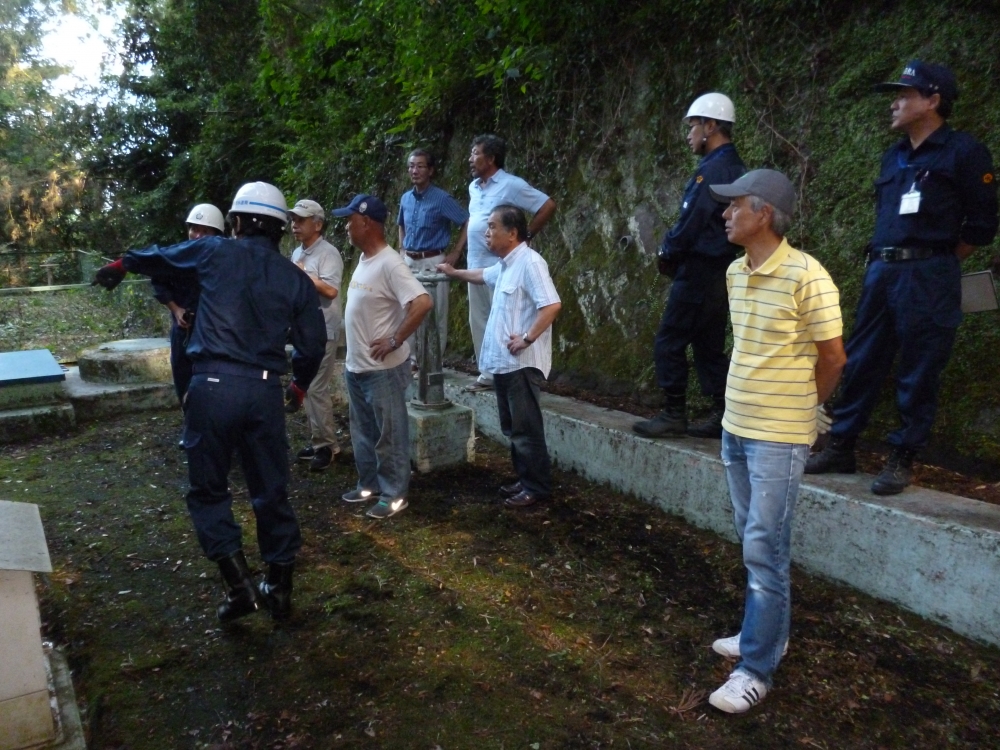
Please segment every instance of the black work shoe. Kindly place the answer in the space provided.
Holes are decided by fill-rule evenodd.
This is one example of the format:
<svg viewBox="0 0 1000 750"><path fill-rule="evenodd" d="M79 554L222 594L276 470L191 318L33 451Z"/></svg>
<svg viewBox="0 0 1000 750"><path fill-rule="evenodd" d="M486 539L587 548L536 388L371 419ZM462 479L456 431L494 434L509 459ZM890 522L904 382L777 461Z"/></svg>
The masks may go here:
<svg viewBox="0 0 1000 750"><path fill-rule="evenodd" d="M847 440L839 438L831 438L821 452L811 455L807 460L804 473L809 474L839 473L852 474L857 471L853 440Z"/></svg>
<svg viewBox="0 0 1000 750"><path fill-rule="evenodd" d="M633 431L641 436L654 438L659 437L684 437L687 433L687 421L685 412L668 408L653 418L635 423L632 427Z"/></svg>
<svg viewBox="0 0 1000 750"><path fill-rule="evenodd" d="M314 472L322 471L329 467L333 460L333 454L332 449L328 446L324 446L316 449L312 458L309 463L309 471Z"/></svg>
<svg viewBox="0 0 1000 750"><path fill-rule="evenodd" d="M529 507L538 502L550 500L549 496L545 496L537 495L526 490L523 490L517 494L509 497L504 500L504 506L508 508L524 508Z"/></svg>
<svg viewBox="0 0 1000 750"><path fill-rule="evenodd" d="M316 453L316 449L311 446L307 446L297 452L296 456L297 460L302 461L310 461L314 457Z"/></svg>
<svg viewBox="0 0 1000 750"><path fill-rule="evenodd" d="M517 480L516 482L509 484L500 486L499 489L500 494L506 497L512 497L522 492L523 488L521 481Z"/></svg>
<svg viewBox="0 0 1000 750"><path fill-rule="evenodd" d="M705 418L694 423L687 428L687 435L702 438L721 439L722 435L722 422L725 412L725 404L715 404L708 413Z"/></svg>
<svg viewBox="0 0 1000 750"><path fill-rule="evenodd" d="M871 486L871 491L877 495L892 495L901 493L912 481L912 465L915 454L914 450L901 447L894 447L890 453L885 466L875 480Z"/></svg>
<svg viewBox="0 0 1000 750"><path fill-rule="evenodd" d="M289 563L271 563L265 578L259 585L258 590L273 619L278 620L287 619L291 613L292 580L294 569L294 561Z"/></svg>
<svg viewBox="0 0 1000 750"><path fill-rule="evenodd" d="M224 623L240 618L253 613L260 609L263 603L256 587L253 582L246 559L242 551L238 551L217 561L224 580L228 587L226 599L217 606L217 618Z"/></svg>

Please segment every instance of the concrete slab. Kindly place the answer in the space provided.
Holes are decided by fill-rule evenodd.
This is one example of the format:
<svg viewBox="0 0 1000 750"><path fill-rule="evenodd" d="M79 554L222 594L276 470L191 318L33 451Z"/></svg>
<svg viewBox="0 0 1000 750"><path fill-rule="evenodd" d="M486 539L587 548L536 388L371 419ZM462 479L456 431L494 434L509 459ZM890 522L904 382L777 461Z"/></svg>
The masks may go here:
<svg viewBox="0 0 1000 750"><path fill-rule="evenodd" d="M83 380L78 367L72 367L68 369L66 381L63 386L79 421L84 422L128 412L177 407L178 402L172 383L155 382L130 384L118 383L94 383Z"/></svg>
<svg viewBox="0 0 1000 750"><path fill-rule="evenodd" d="M57 728L57 736L53 743L44 746L44 750L86 750L86 743L69 667L64 654L58 649L47 649L46 655L48 660L50 681L50 703L55 713Z"/></svg>
<svg viewBox="0 0 1000 750"><path fill-rule="evenodd" d="M0 500L0 569L51 573L52 569L43 527L38 507L36 504Z"/></svg>
<svg viewBox="0 0 1000 750"><path fill-rule="evenodd" d="M899 496L881 499L868 491L872 476L806 477L800 490L793 536L793 560L804 569L847 584L940 623L965 636L1000 646L1000 597L995 595L1000 582L1000 507L919 488L909 488ZM548 394L542 394L547 442L555 464L637 497L736 542L728 493L717 441L691 439L657 440L642 438L630 431L635 416ZM466 393L462 390L473 378L449 371L444 385L447 398L475 409L479 431L497 441L507 443L500 432L494 393Z"/></svg>
<svg viewBox="0 0 1000 750"><path fill-rule="evenodd" d="M419 472L426 473L437 469L469 462L474 455L475 429L475 412L469 407L454 404L450 404L443 408L427 409L408 402L409 432L410 436L411 460Z"/></svg>
<svg viewBox="0 0 1000 750"><path fill-rule="evenodd" d="M48 682L40 635L40 620L32 573L24 570L0 570L0 673L0 726L4 731L0 733L0 750L11 750L54 740L57 735L49 702Z"/></svg>
<svg viewBox="0 0 1000 750"><path fill-rule="evenodd" d="M0 388L14 385L58 382L64 380L64 372L49 350L45 349L0 352Z"/></svg>
<svg viewBox="0 0 1000 750"><path fill-rule="evenodd" d="M17 443L36 437L69 431L75 428L75 415L72 405L63 403L7 410L0 412L0 443Z"/></svg>
<svg viewBox="0 0 1000 750"><path fill-rule="evenodd" d="M165 338L143 338L122 340L104 343L97 347L82 352L78 360L79 370L84 381L95 383L122 384L137 383L172 383L172 378L169 357L169 340Z"/></svg>
<svg viewBox="0 0 1000 750"><path fill-rule="evenodd" d="M55 381L33 384L10 385L0 388L0 411L4 410L28 408L65 402L66 398L63 382L65 378L65 372L59 381Z"/></svg>

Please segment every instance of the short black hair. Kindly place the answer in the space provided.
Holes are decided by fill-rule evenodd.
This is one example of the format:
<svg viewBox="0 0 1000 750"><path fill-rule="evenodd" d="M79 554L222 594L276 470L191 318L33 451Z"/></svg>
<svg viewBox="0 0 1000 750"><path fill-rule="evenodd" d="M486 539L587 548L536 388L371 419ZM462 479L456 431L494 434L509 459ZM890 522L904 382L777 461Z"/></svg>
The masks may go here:
<svg viewBox="0 0 1000 750"><path fill-rule="evenodd" d="M703 125L708 120L715 122L720 133L727 139L732 140L733 126L733 122L700 116L688 118L692 120L698 119Z"/></svg>
<svg viewBox="0 0 1000 750"><path fill-rule="evenodd" d="M276 243L280 242L284 234L285 223L276 217L231 211L230 216L235 232L237 217L239 221L239 237L263 236Z"/></svg>
<svg viewBox="0 0 1000 750"><path fill-rule="evenodd" d="M481 151L485 156L493 158L495 166L499 169L504 168L507 146L504 139L493 134L482 134L475 137L472 142L472 147L479 147Z"/></svg>
<svg viewBox="0 0 1000 750"><path fill-rule="evenodd" d="M500 204L490 212L498 214L502 226L507 230L516 230L518 240L522 242L527 241L527 221L526 216L523 210L516 206L508 204Z"/></svg>
<svg viewBox="0 0 1000 750"><path fill-rule="evenodd" d="M423 157L425 160L428 167L432 169L436 169L436 161L432 153L422 148L416 148L409 153L408 158L417 157Z"/></svg>
<svg viewBox="0 0 1000 750"><path fill-rule="evenodd" d="M954 100L945 98L942 96L939 104L936 109L937 112L943 119L947 119L951 115L954 104ZM927 94L925 98L929 98L932 94Z"/></svg>

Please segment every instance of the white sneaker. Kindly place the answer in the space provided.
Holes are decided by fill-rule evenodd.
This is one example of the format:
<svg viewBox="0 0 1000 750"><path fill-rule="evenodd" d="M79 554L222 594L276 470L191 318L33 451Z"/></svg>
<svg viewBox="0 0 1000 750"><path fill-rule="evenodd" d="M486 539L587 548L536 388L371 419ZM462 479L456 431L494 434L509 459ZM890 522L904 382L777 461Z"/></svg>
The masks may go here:
<svg viewBox="0 0 1000 750"><path fill-rule="evenodd" d="M367 516L378 519L386 519L393 516L408 507L408 501L404 498L399 498L394 500L389 501L382 499L366 513Z"/></svg>
<svg viewBox="0 0 1000 750"><path fill-rule="evenodd" d="M740 647L740 633L733 636L715 640L712 645L712 649L719 654L729 658L738 658L741 656ZM788 641L786 641L782 655L787 655L788 649Z"/></svg>
<svg viewBox="0 0 1000 750"><path fill-rule="evenodd" d="M727 682L721 687L712 693L709 698L709 703L716 708L727 713L737 714L745 712L764 699L768 691L764 683L746 671L738 670L732 672Z"/></svg>
<svg viewBox="0 0 1000 750"><path fill-rule="evenodd" d="M350 503L365 502L369 500L375 493L370 490L355 489L341 495L343 500Z"/></svg>

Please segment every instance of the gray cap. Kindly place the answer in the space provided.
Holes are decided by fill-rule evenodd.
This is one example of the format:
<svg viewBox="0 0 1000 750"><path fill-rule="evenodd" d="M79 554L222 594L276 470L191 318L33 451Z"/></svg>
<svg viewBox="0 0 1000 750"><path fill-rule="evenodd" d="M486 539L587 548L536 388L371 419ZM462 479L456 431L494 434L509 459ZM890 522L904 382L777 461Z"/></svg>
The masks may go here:
<svg viewBox="0 0 1000 750"><path fill-rule="evenodd" d="M320 204L312 200L304 199L298 201L288 212L302 218L316 217L321 219L325 218L324 210Z"/></svg>
<svg viewBox="0 0 1000 750"><path fill-rule="evenodd" d="M709 186L712 197L719 202L727 202L733 198L744 196L757 196L775 208L790 216L794 213L796 199L795 190L792 184L785 175L778 171L769 169L760 169L749 172L730 184L716 185Z"/></svg>

